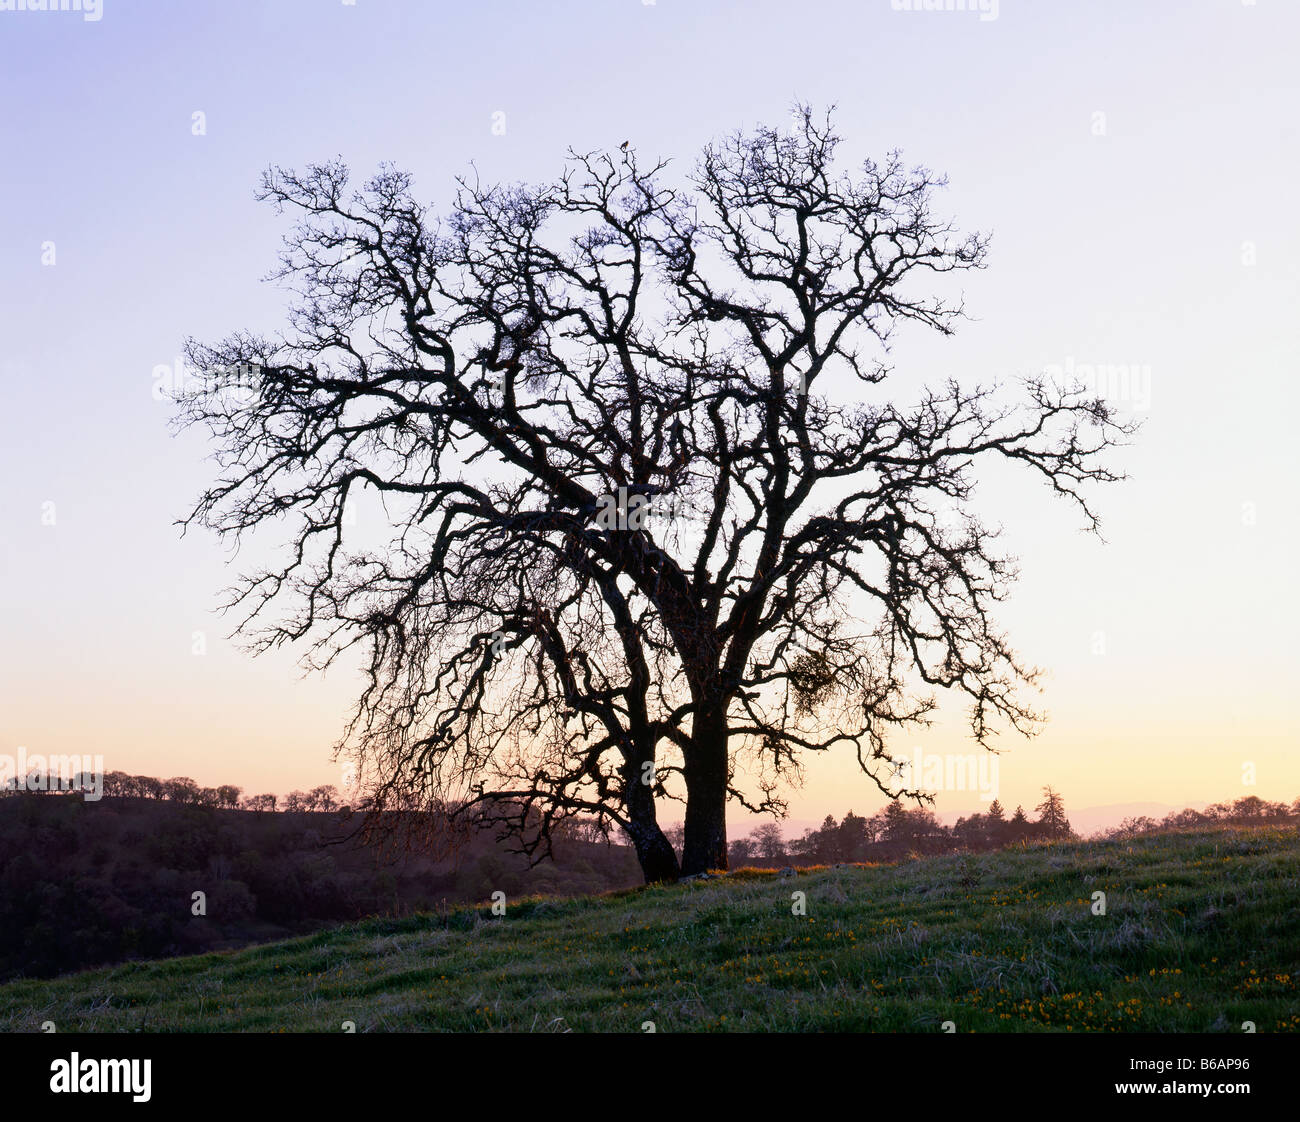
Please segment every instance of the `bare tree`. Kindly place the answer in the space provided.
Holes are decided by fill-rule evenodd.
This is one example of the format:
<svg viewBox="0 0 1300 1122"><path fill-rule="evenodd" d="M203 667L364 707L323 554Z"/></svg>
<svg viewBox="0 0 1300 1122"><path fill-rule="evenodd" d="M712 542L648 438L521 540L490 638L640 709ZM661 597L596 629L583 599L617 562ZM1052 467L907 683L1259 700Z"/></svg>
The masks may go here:
<svg viewBox="0 0 1300 1122"><path fill-rule="evenodd" d="M765 822L754 829L750 835L753 850L759 857L770 860L783 859L786 855L786 843L779 825L772 822Z"/></svg>
<svg viewBox="0 0 1300 1122"><path fill-rule="evenodd" d="M242 789L236 785L220 785L216 790L218 798L218 805L224 808L233 809L239 806L242 793Z"/></svg>
<svg viewBox="0 0 1300 1122"><path fill-rule="evenodd" d="M134 776L134 780L138 794L142 797L158 800L165 798L165 782L153 776Z"/></svg>
<svg viewBox="0 0 1300 1122"><path fill-rule="evenodd" d="M261 197L300 216L276 275L299 293L284 338L239 333L218 344L187 344L196 382L181 394L180 425L204 424L214 435L223 472L187 518L235 539L265 524L288 537L284 564L250 575L231 594L255 649L307 639L306 664L322 668L360 642L369 682L338 748L355 755L373 807L414 805L493 821L535 857L547 852L553 826L583 814L624 829L650 881L727 865L725 806L782 814L781 788L805 752L849 751L885 793L894 794L888 731L927 721L938 688L968 696L973 737L983 745L999 726L1029 733L1037 717L1018 697L1036 673L1019 662L989 615L1013 571L969 507L977 462L999 459L1028 468L1096 525L1083 485L1115 479L1100 457L1127 429L1081 388L1027 381L1019 404L1003 403L999 388L950 381L903 404L885 398L892 370L868 357L905 320L949 334L963 307L917 284L984 264L987 242L932 215L932 194L945 180L892 156L853 175L835 171L833 127L803 108L792 132L765 128L709 146L685 185L669 187L665 163L642 167L633 151L571 155L563 176L548 186L498 188L463 178L449 217L439 222L414 200L407 175L387 167L354 192L341 162L265 174ZM657 804L666 797L686 801L681 862L658 825Z"/></svg>
<svg viewBox="0 0 1300 1122"><path fill-rule="evenodd" d="M103 795L111 797L133 796L136 792L134 777L120 771L109 771L103 775Z"/></svg>
<svg viewBox="0 0 1300 1122"><path fill-rule="evenodd" d="M332 785L323 785L312 789L308 794L308 802L309 808L318 811L332 812L338 809L337 789Z"/></svg>
<svg viewBox="0 0 1300 1122"><path fill-rule="evenodd" d="M170 800L187 804L196 804L200 802L202 792L197 783L189 777L175 777L163 782L164 797Z"/></svg>

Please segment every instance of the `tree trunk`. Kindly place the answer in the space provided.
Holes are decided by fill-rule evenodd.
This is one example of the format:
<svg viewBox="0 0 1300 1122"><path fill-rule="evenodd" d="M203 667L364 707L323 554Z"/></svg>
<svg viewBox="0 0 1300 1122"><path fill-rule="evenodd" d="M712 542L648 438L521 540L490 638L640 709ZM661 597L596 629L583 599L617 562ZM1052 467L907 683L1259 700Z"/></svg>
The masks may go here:
<svg viewBox="0 0 1300 1122"><path fill-rule="evenodd" d="M725 813L725 781L709 791L691 791L688 798L685 826L685 843L681 868L681 875L690 875L711 870L725 870L727 866L727 847Z"/></svg>
<svg viewBox="0 0 1300 1122"><path fill-rule="evenodd" d="M672 846L656 823L634 822L629 830L646 884L674 882L679 878L680 870L677 858Z"/></svg>
<svg viewBox="0 0 1300 1122"><path fill-rule="evenodd" d="M685 841L681 866L682 875L692 875L710 870L727 869L727 845L725 816L728 770L726 725L724 719L705 719L696 723L690 755L685 770L687 805L685 819Z"/></svg>
<svg viewBox="0 0 1300 1122"><path fill-rule="evenodd" d="M639 735L631 742L624 773L626 784L624 798L629 824L627 828L634 845L645 883L675 882L680 874L678 859L672 846L658 825L655 800L651 787L645 780L647 769L653 762L653 742L643 727Z"/></svg>

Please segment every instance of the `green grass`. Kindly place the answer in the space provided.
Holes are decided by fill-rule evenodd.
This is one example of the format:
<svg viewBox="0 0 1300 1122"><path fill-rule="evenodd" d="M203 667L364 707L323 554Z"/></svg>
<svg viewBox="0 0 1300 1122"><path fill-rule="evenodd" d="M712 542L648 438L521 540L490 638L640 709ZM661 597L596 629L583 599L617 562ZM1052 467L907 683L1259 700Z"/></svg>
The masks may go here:
<svg viewBox="0 0 1300 1122"><path fill-rule="evenodd" d="M238 951L135 964L0 987L0 1030L35 1031L46 1020L67 1031L340 1031L347 1020L359 1031L640 1031L647 1020L659 1031L940 1031L947 1020L959 1031L1240 1031L1247 1020L1261 1032L1300 1030L1300 836L1294 828L1201 830L1125 841L1059 843L979 855L922 859L894 866L820 868L786 879L765 871L565 901L538 899L510 903L506 917L493 917L487 907L347 925L311 936ZM1092 915L1092 893L1106 892L1106 915ZM793 892L806 894L806 916L792 915Z"/></svg>

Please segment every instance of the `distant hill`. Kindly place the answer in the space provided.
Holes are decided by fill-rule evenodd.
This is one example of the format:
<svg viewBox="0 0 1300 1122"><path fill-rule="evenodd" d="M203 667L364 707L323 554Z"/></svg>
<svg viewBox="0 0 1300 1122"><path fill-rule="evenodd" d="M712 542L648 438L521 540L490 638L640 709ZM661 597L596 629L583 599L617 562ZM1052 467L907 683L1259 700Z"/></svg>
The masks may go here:
<svg viewBox="0 0 1300 1122"><path fill-rule="evenodd" d="M496 916L486 907L351 924L270 946L116 967L46 982L0 985L0 1031L35 1031L48 1019L59 1031L339 1031L347 1021L358 1031L649 1031L848 1031L954 1031L1183 1032L1300 1031L1300 836L1294 826L1220 827L1104 841L1038 843L995 852L923 858L894 866L821 868L794 875L742 870L722 877L574 899L518 901ZM1105 893L1104 915L1096 911L1096 893Z"/></svg>
<svg viewBox="0 0 1300 1122"><path fill-rule="evenodd" d="M443 908L503 891L510 899L529 892L565 896L639 884L639 868L630 848L571 840L556 843L556 860L530 870L526 860L480 832L453 857L438 859L426 852L383 853L354 841L338 843L349 830L337 812L229 810L154 798L106 797L94 803L70 796L26 794L0 798L0 981L20 976L47 977L104 963L230 948L281 938L345 920ZM202 892L204 915L195 915L195 892Z"/></svg>

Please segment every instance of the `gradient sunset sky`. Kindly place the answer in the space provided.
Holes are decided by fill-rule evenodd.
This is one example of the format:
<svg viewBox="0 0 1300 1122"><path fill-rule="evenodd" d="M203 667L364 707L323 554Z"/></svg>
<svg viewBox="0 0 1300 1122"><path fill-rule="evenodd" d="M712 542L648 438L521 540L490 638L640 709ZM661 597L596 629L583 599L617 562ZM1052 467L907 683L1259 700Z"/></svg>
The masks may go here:
<svg viewBox="0 0 1300 1122"><path fill-rule="evenodd" d="M0 12L0 261L1 561L5 575L0 647L0 753L102 753L106 768L277 792L340 781L329 755L359 682L346 670L305 679L292 650L250 659L213 608L241 564L201 530L182 539L176 527L214 470L200 433L169 434L170 407L152 395L156 367L174 362L186 335L214 340L239 327L270 332L282 325L287 294L264 282L288 225L252 196L263 168L343 156L360 179L386 160L412 170L420 196L440 204L472 162L486 181L553 178L567 149L615 148L625 140L685 171L711 137L787 118L794 100L835 106L845 166L891 151L950 175L937 207L964 228L993 232L988 269L962 277L970 320L951 338L903 330L891 358L907 381L1010 378L1069 363L1132 366L1145 390L1118 404L1146 420L1135 444L1116 459L1131 481L1096 492L1106 543L1082 533L1079 515L1027 477L989 475L979 509L1001 524L1023 574L1000 618L1023 658L1048 670L1039 703L1052 719L1035 740L1004 739L999 798L1031 808L1048 782L1073 806L1148 801L1179 806L1252 794L1289 801L1300 795L1296 678L1300 328L1300 86L1295 82L1300 6L1288 0L1049 3L1001 0L994 20L969 11L907 11L887 0L791 4L621 0L463 5L392 0L156 3L105 0L98 21L73 12ZM812 763L790 809L797 819L876 810L884 801L846 756ZM959 706L930 732L894 742L899 751L970 752ZM984 807L973 793L943 793L936 808L946 815Z"/></svg>

